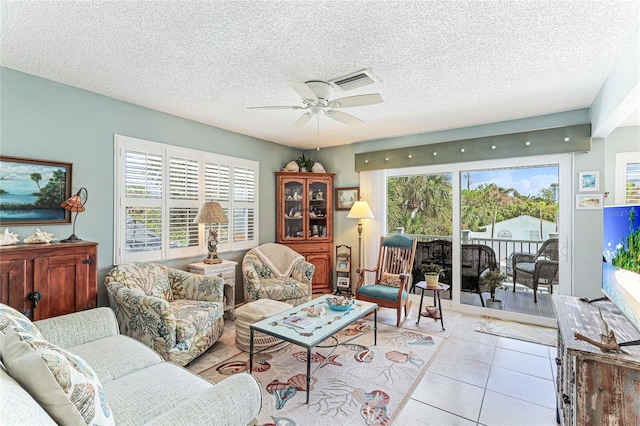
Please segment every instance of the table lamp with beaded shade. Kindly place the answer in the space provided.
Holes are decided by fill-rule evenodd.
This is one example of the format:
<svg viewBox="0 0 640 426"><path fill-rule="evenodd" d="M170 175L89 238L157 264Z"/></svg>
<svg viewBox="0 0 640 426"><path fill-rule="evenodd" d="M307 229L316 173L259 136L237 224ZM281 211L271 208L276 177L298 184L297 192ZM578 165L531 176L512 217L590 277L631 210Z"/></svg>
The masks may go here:
<svg viewBox="0 0 640 426"><path fill-rule="evenodd" d="M215 225L228 223L228 219L221 206L218 202L211 201L207 201L202 206L193 222L196 223L210 224L207 239L208 256L202 261L206 264L212 264L221 263L222 259L217 254L218 235L216 226Z"/></svg>

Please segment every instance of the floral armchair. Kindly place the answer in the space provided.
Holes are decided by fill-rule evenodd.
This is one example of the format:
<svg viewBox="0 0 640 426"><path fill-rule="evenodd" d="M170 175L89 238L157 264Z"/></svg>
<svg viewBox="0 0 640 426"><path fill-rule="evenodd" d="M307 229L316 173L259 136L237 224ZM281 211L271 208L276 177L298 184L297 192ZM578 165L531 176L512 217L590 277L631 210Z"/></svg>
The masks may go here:
<svg viewBox="0 0 640 426"><path fill-rule="evenodd" d="M304 257L288 247L280 244L268 243L248 251L243 258L242 267L245 289L245 303L261 299L270 299L288 303L295 306L311 300L312 288L312 279L315 269L314 265L305 261Z"/></svg>
<svg viewBox="0 0 640 426"><path fill-rule="evenodd" d="M152 263L133 263L115 266L104 279L111 306L115 313L121 333L136 339L152 348L168 361L181 366L185 365L208 349L222 335L224 324L223 313L224 309L223 296L224 281L221 277L198 275Z"/></svg>

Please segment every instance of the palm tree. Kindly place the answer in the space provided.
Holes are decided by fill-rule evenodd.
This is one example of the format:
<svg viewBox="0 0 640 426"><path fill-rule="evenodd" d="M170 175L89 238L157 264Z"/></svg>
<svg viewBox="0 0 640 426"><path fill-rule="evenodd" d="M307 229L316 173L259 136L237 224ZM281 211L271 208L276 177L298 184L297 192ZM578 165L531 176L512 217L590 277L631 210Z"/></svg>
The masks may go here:
<svg viewBox="0 0 640 426"><path fill-rule="evenodd" d="M444 232L442 235L451 235L452 189L447 175L434 175L397 177L388 179L387 187L388 193L388 221L390 230L400 227L404 227L407 233L427 235Z"/></svg>
<svg viewBox="0 0 640 426"><path fill-rule="evenodd" d="M492 222L491 239L493 239L495 234L495 224L497 221L498 211L501 206L524 205L524 202L517 197L518 193L515 189L511 188L506 189L498 186L494 183L493 183L477 188L480 189L483 195L484 201L490 208L492 213Z"/></svg>
<svg viewBox="0 0 640 426"><path fill-rule="evenodd" d="M540 237L542 240L543 232L543 221L545 217L553 217L556 226L555 230L557 233L557 220L555 220L557 213L557 208L555 203L551 203L545 200L537 200L533 203L537 211L540 223Z"/></svg>
<svg viewBox="0 0 640 426"><path fill-rule="evenodd" d="M35 172L30 174L30 179L34 181L36 184L38 188L38 192L41 193L42 190L39 184L39 181L42 180L42 175L39 173Z"/></svg>

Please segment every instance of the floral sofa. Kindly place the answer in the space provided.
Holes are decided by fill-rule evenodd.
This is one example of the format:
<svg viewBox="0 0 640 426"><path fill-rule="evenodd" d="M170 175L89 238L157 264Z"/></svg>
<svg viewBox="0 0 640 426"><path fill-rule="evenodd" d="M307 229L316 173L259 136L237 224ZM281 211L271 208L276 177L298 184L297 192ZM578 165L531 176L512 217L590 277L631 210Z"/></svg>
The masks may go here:
<svg viewBox="0 0 640 426"><path fill-rule="evenodd" d="M119 333L115 316L111 309L104 307L33 322L9 306L0 304L0 425L5 425L147 425L236 425L247 424L258 415L261 405L261 392L258 382L250 374L240 373L214 384L172 363L164 362L158 354L139 342Z"/></svg>
<svg viewBox="0 0 640 426"><path fill-rule="evenodd" d="M224 320L223 278L219 277L194 274L153 263L133 263L116 266L106 275L105 282L111 306L115 313L122 334L135 338L156 351L166 360L181 366L185 365L208 349L223 334Z"/></svg>
<svg viewBox="0 0 640 426"><path fill-rule="evenodd" d="M288 303L296 306L311 300L312 288L312 280L315 269L314 265L305 261L304 257L288 247L280 244L268 243L248 251L243 258L242 268L245 290L245 302L251 302L260 299L270 299Z"/></svg>

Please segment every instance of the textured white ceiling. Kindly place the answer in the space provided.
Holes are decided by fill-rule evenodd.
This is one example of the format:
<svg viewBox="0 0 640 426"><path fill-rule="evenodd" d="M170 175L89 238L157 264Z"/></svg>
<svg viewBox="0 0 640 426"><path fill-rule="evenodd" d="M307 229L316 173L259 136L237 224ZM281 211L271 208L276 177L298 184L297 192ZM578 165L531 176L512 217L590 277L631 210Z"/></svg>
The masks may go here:
<svg viewBox="0 0 640 426"><path fill-rule="evenodd" d="M353 143L358 141L501 121L589 107L622 51L640 26L640 1L489 1L315 1L115 2L99 1L39 2L3 0L1 10L0 65L254 137L304 149ZM367 124L359 128L348 127L323 116L318 123L315 118L302 129L290 128L301 112L288 110L245 110L246 105L303 105L287 82L338 77L365 68L370 69L380 83L348 92L335 91L334 97L380 92L385 103L343 110L364 120Z"/></svg>

